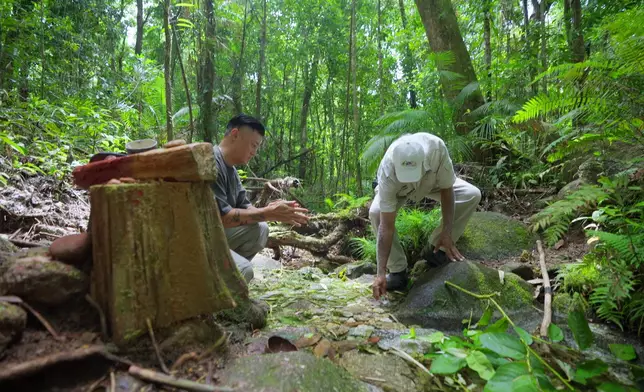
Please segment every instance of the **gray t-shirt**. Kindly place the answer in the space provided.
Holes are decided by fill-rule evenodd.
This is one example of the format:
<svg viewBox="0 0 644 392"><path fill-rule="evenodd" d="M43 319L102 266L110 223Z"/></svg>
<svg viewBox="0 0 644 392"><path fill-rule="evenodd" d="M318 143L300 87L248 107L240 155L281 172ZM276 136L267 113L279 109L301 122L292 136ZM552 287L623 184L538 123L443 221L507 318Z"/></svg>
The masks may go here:
<svg viewBox="0 0 644 392"><path fill-rule="evenodd" d="M224 216L234 208L248 208L251 204L247 197L246 191L242 184L237 171L235 167L227 165L223 158L223 155L218 145L214 146L214 152L217 169L217 180L211 185L216 197L221 215Z"/></svg>

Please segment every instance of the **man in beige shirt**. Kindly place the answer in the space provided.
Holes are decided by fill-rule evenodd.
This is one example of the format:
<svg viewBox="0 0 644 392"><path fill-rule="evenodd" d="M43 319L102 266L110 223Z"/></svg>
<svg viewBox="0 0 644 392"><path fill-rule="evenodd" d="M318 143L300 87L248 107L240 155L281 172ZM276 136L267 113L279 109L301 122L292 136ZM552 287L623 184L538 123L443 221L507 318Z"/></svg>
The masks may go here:
<svg viewBox="0 0 644 392"><path fill-rule="evenodd" d="M427 133L405 134L393 142L386 152L378 168L376 193L369 212L370 220L377 238L377 257L378 269L377 276L373 284L373 295L377 299L388 290L396 290L405 288L407 284L407 260L395 229L395 220L397 212L409 200L417 202L428 197L441 203L442 218L441 223L430 236L430 242L437 257L446 257L453 261L465 260L454 244L462 235L468 222L481 199L480 190L467 182L456 177L450 157L444 142L437 136Z"/></svg>

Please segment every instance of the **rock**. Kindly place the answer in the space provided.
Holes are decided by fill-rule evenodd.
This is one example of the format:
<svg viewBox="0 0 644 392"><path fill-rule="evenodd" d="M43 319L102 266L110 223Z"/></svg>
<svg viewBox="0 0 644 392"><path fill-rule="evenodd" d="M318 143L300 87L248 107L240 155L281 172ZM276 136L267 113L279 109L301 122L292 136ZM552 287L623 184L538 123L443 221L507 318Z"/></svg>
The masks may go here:
<svg viewBox="0 0 644 392"><path fill-rule="evenodd" d="M394 314L400 322L409 325L418 325L425 328L433 328L446 332L460 333L462 329L462 320L469 318L471 312L473 322L479 319L486 307L486 302L473 297L445 284L445 281L449 281L469 291L479 294L502 293L496 300L513 321L528 330L532 330L534 325L540 323L540 318L534 316L533 303L533 287L516 275L511 273L505 274L503 286L500 281L498 271L474 262L465 261L450 263L440 268L428 271L419 278ZM495 310L495 317L500 317L499 312Z"/></svg>
<svg viewBox="0 0 644 392"><path fill-rule="evenodd" d="M305 351L297 351L246 357L235 359L218 377L222 384L240 391L254 391L271 392L294 391L321 392L353 392L368 391L368 387L363 383L355 379L344 369L337 366L327 359L320 359Z"/></svg>
<svg viewBox="0 0 644 392"><path fill-rule="evenodd" d="M222 348L225 346L224 331L212 318L204 318L202 319L196 319L186 320L179 325L165 328L159 333L160 337L159 348L165 353L175 353L174 357L193 349L209 348L221 341ZM164 358L168 358L167 354Z"/></svg>
<svg viewBox="0 0 644 392"><path fill-rule="evenodd" d="M238 325L243 325L247 327L251 330L263 328L266 324L266 318L268 313L269 307L267 303L263 301L254 299L237 301L237 306L234 308L225 310L217 313L216 317L225 322L229 322Z"/></svg>
<svg viewBox="0 0 644 392"><path fill-rule="evenodd" d="M251 261L254 268L259 269L272 270L281 268L281 262L270 257L260 254L256 254Z"/></svg>
<svg viewBox="0 0 644 392"><path fill-rule="evenodd" d="M397 356L390 354L375 355L363 353L356 351L349 351L343 355L339 362L350 374L357 378L380 387L384 389L399 392L413 392L417 390L414 380L418 378L403 359Z"/></svg>
<svg viewBox="0 0 644 392"><path fill-rule="evenodd" d="M367 261L359 261L338 267L334 272L339 274L343 270L345 270L345 276L350 279L356 279L366 274L375 275L377 271L375 264Z"/></svg>
<svg viewBox="0 0 644 392"><path fill-rule="evenodd" d="M358 326L350 329L348 333L350 337L361 339L365 339L369 338L374 331L376 329L372 326L368 325L360 325Z"/></svg>
<svg viewBox="0 0 644 392"><path fill-rule="evenodd" d="M579 189L585 182L581 179L577 179L567 184L560 189L557 195L558 199L563 199L563 198Z"/></svg>
<svg viewBox="0 0 644 392"><path fill-rule="evenodd" d="M91 260L92 254L92 246L90 233L87 232L83 233L65 236L58 238L50 245L49 250L53 259L70 264L80 266Z"/></svg>
<svg viewBox="0 0 644 392"><path fill-rule="evenodd" d="M27 320L27 313L19 306L4 302L0 302L0 356L8 345L20 339L23 330L25 329Z"/></svg>
<svg viewBox="0 0 644 392"><path fill-rule="evenodd" d="M519 257L525 249L532 249L534 242L534 237L530 232L527 226L522 223L503 214L492 212L475 212L468 224L462 237L458 240L457 245L460 252L468 259L482 260L499 259L509 257Z"/></svg>
<svg viewBox="0 0 644 392"><path fill-rule="evenodd" d="M523 279L527 281L535 278L534 272L530 265L519 263L521 262L510 262L499 268L503 271L513 273L517 275Z"/></svg>
<svg viewBox="0 0 644 392"><path fill-rule="evenodd" d="M408 339L401 337L410 333L409 329L401 330L377 330L374 334L380 338L378 342L378 347L383 350L387 351L393 348L397 348L413 356L416 355L424 355L424 354L432 351L432 343L425 340L420 339L420 337L426 337L438 331L431 329L415 328L416 339Z"/></svg>
<svg viewBox="0 0 644 392"><path fill-rule="evenodd" d="M6 235L0 235L0 252L10 253L14 253L18 251L20 249L17 247L12 243L11 243Z"/></svg>
<svg viewBox="0 0 644 392"><path fill-rule="evenodd" d="M73 297L79 295L87 290L88 282L87 276L75 267L40 256L34 256L16 260L2 265L0 272L0 295L15 295L27 302L49 305L60 305Z"/></svg>

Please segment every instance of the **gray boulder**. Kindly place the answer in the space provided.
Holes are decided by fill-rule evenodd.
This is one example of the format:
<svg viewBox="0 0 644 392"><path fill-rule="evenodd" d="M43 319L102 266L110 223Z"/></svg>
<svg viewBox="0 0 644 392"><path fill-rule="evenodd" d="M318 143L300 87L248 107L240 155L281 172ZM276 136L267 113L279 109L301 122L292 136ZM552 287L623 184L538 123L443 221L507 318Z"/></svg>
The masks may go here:
<svg viewBox="0 0 644 392"><path fill-rule="evenodd" d="M350 279L356 279L366 274L371 275L375 275L377 271L376 264L366 261L360 261L351 263L339 267L333 272L338 273L345 269L345 276Z"/></svg>
<svg viewBox="0 0 644 392"><path fill-rule="evenodd" d="M486 301L478 299L445 284L449 281L473 293L482 294L501 293L495 299L514 322L531 331L540 321L540 317L535 317L533 306L533 289L529 284L515 274L505 273L502 284L498 271L474 262L466 261L450 263L442 267L425 272L414 284L404 301L399 305L395 315L402 322L407 325L418 325L424 328L433 328L446 332L462 332L462 320L469 319L470 313L474 324L486 309ZM495 317L500 317L500 313L495 310Z"/></svg>
<svg viewBox="0 0 644 392"><path fill-rule="evenodd" d="M88 284L87 276L76 268L41 256L35 256L4 263L0 268L0 295L16 295L25 301L47 305L58 305L86 291Z"/></svg>
<svg viewBox="0 0 644 392"><path fill-rule="evenodd" d="M535 278L534 271L530 265L526 263L516 262L509 262L500 268L502 271L512 273L517 275L523 279L527 281Z"/></svg>
<svg viewBox="0 0 644 392"><path fill-rule="evenodd" d="M339 362L350 374L357 378L368 380L374 384L386 390L391 390L399 392L413 392L419 390L415 382L420 380L404 360L400 357L392 354L380 354L376 355L363 353L356 350L344 353Z"/></svg>
<svg viewBox="0 0 644 392"><path fill-rule="evenodd" d="M369 391L367 385L355 379L344 369L335 365L330 360L317 358L309 353L301 351L295 351L244 357L236 359L227 367L219 377L222 384L240 391L280 392L285 391L330 392L352 392Z"/></svg>
<svg viewBox="0 0 644 392"><path fill-rule="evenodd" d="M22 333L26 326L27 318L26 312L19 306L4 302L0 302L0 356L8 345L17 340L21 337Z"/></svg>
<svg viewBox="0 0 644 392"><path fill-rule="evenodd" d="M527 226L521 222L500 213L492 212L475 212L470 220L462 237L458 240L457 245L458 249L466 258L478 260L483 260L500 259L508 257L519 257L524 249L532 249L535 237L529 230Z"/></svg>

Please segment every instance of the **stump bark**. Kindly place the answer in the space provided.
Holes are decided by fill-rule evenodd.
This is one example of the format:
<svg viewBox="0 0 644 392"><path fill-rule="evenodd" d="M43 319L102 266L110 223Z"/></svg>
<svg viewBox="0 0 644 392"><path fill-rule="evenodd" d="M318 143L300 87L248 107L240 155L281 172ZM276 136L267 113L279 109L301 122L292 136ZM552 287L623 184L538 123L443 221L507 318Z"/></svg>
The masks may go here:
<svg viewBox="0 0 644 392"><path fill-rule="evenodd" d="M113 340L118 346L127 343L129 339L147 331L146 318L150 319L155 327L164 327L185 319L234 307L237 301L248 300L248 290L232 259L214 197L208 184L204 182L185 183L181 182L148 182L144 183L109 185L94 185L90 189L93 248L93 267L91 275L91 294L106 314Z"/></svg>

